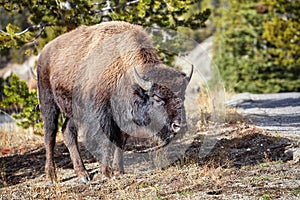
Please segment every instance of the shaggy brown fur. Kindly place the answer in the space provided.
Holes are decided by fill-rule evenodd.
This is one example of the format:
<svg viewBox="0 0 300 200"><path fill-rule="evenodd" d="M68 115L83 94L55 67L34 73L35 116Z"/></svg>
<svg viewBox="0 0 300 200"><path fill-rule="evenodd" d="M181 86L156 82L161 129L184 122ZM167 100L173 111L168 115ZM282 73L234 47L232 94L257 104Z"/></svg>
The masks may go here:
<svg viewBox="0 0 300 200"><path fill-rule="evenodd" d="M82 26L57 38L46 46L40 56L39 63L39 74L49 74L41 78L50 80L51 87L55 96L60 96L57 92L62 92L69 97L73 91L73 84L82 74L79 69L85 70L88 66L80 67L88 64L88 57L93 55L99 47L105 44L105 48L112 48L116 50L108 49L104 52L93 57L91 62L96 63L102 63L102 69L97 68L94 72L99 75L98 79L104 81L99 81L100 91L103 87L106 90L113 90L117 81L134 66L139 67L146 63L161 63L147 35L141 27L123 22L115 22L111 23L103 23L93 26ZM59 102L58 103L62 111L71 117L72 115L72 110ZM112 63L110 63L112 56L107 54L115 51L121 56ZM119 34L127 31L131 31L124 36L118 37ZM92 81L91 86L86 85L87 93L94 84ZM142 75L145 71L145 69L139 71ZM117 45L119 44L126 44L124 45Z"/></svg>
<svg viewBox="0 0 300 200"><path fill-rule="evenodd" d="M111 141L115 142L119 148L124 145L127 137L118 126L113 112L114 106L123 105L124 112L129 111L131 119L130 123L136 126L145 126L150 123L149 108L153 107L153 96L160 93L166 99L176 97L172 95L165 95L173 92L168 89L161 90L157 86L146 92L136 84L133 75L134 66L139 74L153 80L156 75L150 70L162 70L179 78L177 82L182 96L188 82L184 74L173 69L166 68L161 62L148 36L141 27L123 22L107 22L93 26L82 26L70 32L60 36L45 46L40 55L37 68L39 96L44 123L46 154L46 165L45 169L47 178L53 181L56 177L53 156L53 151L57 129L58 114L62 112L66 115L67 119L63 126L64 138L72 159L75 171L80 178L87 179L88 175L78 152L77 133L84 126L78 124L81 119L86 125L88 132L103 131ZM167 109L168 124L163 129L162 138L167 141L175 125L180 125L183 111L182 99L166 101L165 105L157 104L157 107L162 106ZM113 165L120 171L124 171L122 158L115 158ZM104 156L103 161L104 166L103 173L107 175L108 156ZM115 105L111 105L113 93L117 96ZM117 148L115 155L122 157L122 152ZM84 117L78 119L78 114L85 113ZM100 128L91 128L87 126L95 126L99 123Z"/></svg>

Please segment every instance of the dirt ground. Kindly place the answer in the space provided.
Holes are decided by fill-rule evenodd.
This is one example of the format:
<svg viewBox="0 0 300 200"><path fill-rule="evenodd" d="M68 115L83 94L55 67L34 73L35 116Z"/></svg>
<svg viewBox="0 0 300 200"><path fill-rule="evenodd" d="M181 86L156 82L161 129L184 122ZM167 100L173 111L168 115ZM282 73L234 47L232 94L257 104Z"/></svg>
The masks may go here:
<svg viewBox="0 0 300 200"><path fill-rule="evenodd" d="M99 172L100 164L81 145L81 150L86 166L92 177L92 181L87 184L80 183L74 173L68 151L62 141L58 142L55 151L55 159L58 171L59 183L47 186L44 175L45 152L41 136L34 136L36 139L23 138L15 148L8 144L9 148L2 145L0 161L0 199L264 199L300 199L300 163L292 152L299 147L299 138L286 138L279 134L268 133L258 129L254 126L242 123L240 124L227 124L221 136L209 153L204 157L199 156L199 150L203 144L203 134L199 134L193 140L182 157L163 169L137 170L144 164L141 162L134 165L129 164L125 166L126 174L108 179L103 177ZM131 151L127 151L126 156L130 155Z"/></svg>

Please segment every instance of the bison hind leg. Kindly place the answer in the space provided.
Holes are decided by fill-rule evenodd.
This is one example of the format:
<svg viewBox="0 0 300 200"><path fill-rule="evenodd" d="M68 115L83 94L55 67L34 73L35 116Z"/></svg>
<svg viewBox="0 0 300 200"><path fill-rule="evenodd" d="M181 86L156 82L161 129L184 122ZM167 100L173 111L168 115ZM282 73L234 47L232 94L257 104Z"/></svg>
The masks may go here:
<svg viewBox="0 0 300 200"><path fill-rule="evenodd" d="M53 99L45 97L45 95L40 94L40 98L41 108L44 124L44 137L46 154L46 158L45 169L46 179L50 181L49 183L56 182L57 180L56 172L55 168L54 159L54 150L57 131L58 125L59 109L56 104L55 104Z"/></svg>
<svg viewBox="0 0 300 200"><path fill-rule="evenodd" d="M70 155L73 165L75 172L80 180L82 182L87 183L90 179L88 172L86 170L80 155L79 151L77 133L77 128L73 120L68 118L64 122L62 130L64 138L64 142L67 147L69 151Z"/></svg>

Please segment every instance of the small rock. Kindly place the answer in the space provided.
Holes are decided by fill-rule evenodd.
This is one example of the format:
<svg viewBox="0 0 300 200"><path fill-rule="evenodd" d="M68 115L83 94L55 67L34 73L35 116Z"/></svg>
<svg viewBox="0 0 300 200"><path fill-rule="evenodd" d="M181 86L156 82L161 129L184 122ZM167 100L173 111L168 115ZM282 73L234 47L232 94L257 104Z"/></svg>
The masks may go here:
<svg viewBox="0 0 300 200"><path fill-rule="evenodd" d="M300 148L289 148L291 149L287 149L285 152L285 153L288 157L292 158L293 162L296 163L300 162Z"/></svg>
<svg viewBox="0 0 300 200"><path fill-rule="evenodd" d="M293 154L293 160L296 164L297 163L300 161L300 148L299 148L295 149L295 150Z"/></svg>

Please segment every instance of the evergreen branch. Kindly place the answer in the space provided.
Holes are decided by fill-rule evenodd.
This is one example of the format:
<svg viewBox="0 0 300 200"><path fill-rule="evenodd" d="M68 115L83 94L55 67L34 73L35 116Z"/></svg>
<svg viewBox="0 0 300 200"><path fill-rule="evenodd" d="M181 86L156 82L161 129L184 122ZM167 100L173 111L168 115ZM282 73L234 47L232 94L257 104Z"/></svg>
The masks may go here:
<svg viewBox="0 0 300 200"><path fill-rule="evenodd" d="M40 24L36 25L33 25L28 27L20 32L16 33L13 34L13 35L3 30L0 30L0 34L1 33L8 36L18 36L22 35L31 30L35 30L38 29L40 30L38 34L33 38L36 39L42 34L42 33L47 26L53 26L56 24ZM105 11L111 11L111 12L116 9L120 8L124 9L126 7L139 2L139 0L134 0L121 5L122 6L117 6L111 7L111 3L110 0L106 0L105 5L105 7L99 10L94 10L89 13L98 13L102 12L107 15L107 12ZM99 3L94 4L97 5L99 5Z"/></svg>

